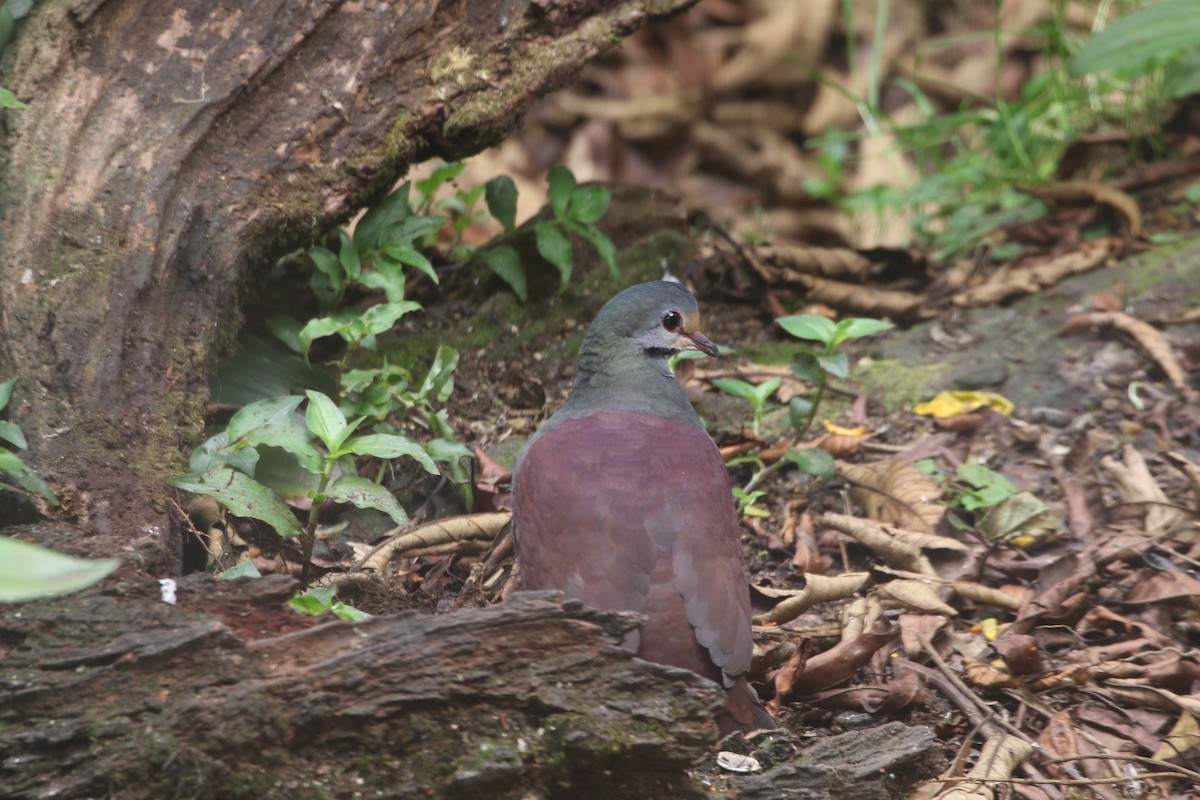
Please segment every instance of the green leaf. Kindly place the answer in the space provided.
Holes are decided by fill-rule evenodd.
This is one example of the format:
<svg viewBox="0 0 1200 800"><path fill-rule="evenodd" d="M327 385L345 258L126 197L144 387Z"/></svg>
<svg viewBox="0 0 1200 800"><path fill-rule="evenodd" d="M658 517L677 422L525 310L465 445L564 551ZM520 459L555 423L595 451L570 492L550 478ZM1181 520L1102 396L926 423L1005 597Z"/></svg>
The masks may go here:
<svg viewBox="0 0 1200 800"><path fill-rule="evenodd" d="M837 323L836 328L835 344L850 338L861 338L894 328L893 323L870 318L848 318Z"/></svg>
<svg viewBox="0 0 1200 800"><path fill-rule="evenodd" d="M550 170L547 176L548 190L548 199L555 217L559 219L566 218L572 196L577 187L577 181L569 169L563 166L557 166Z"/></svg>
<svg viewBox="0 0 1200 800"><path fill-rule="evenodd" d="M356 622L370 619L372 615L356 608L343 602L339 601L330 606L329 610L335 616L344 621Z"/></svg>
<svg viewBox="0 0 1200 800"><path fill-rule="evenodd" d="M800 380L811 383L820 383L823 379L825 374L816 355L810 352L799 353L789 366L790 371Z"/></svg>
<svg viewBox="0 0 1200 800"><path fill-rule="evenodd" d="M342 476L325 490L325 497L336 502L350 503L360 508L369 508L378 510L389 515L397 525L406 525L409 520L407 514L393 495L383 487L368 479L354 476Z"/></svg>
<svg viewBox="0 0 1200 800"><path fill-rule="evenodd" d="M363 273L359 281L361 285L383 291L388 302L398 302L403 300L406 287L406 278L402 263L381 252L374 261L374 269Z"/></svg>
<svg viewBox="0 0 1200 800"><path fill-rule="evenodd" d="M194 473L202 473L224 466L228 466L254 477L260 454L253 446L230 447L227 429L211 437L194 450L189 460L189 469Z"/></svg>
<svg viewBox="0 0 1200 800"><path fill-rule="evenodd" d="M513 248L506 246L501 246L482 251L479 254L491 271L507 283L523 304L528 298L526 278L524 270L519 257Z"/></svg>
<svg viewBox="0 0 1200 800"><path fill-rule="evenodd" d="M754 393L757 399L759 407L763 406L771 395L780 387L783 379L779 376L775 376L755 386Z"/></svg>
<svg viewBox="0 0 1200 800"><path fill-rule="evenodd" d="M444 403L448 400L453 388L452 380L454 371L459 363L459 353L453 348L443 344L438 346L433 363L416 394L420 397L433 399L440 403Z"/></svg>
<svg viewBox="0 0 1200 800"><path fill-rule="evenodd" d="M4 88L0 88L0 108L28 109L28 105L18 100L12 92Z"/></svg>
<svg viewBox="0 0 1200 800"><path fill-rule="evenodd" d="M435 475L439 474L436 466L422 445L406 437L394 434L368 434L348 439L339 449L348 453L386 459L393 459L407 456L417 460L426 471Z"/></svg>
<svg viewBox="0 0 1200 800"><path fill-rule="evenodd" d="M485 198L489 211L504 227L507 232L513 231L515 227L518 191L512 178L506 175L500 175L488 181L485 185Z"/></svg>
<svg viewBox="0 0 1200 800"><path fill-rule="evenodd" d="M26 491L40 495L52 504L57 505L58 501L55 495L45 482L15 454L5 448L0 447L0 473L7 474L22 488Z"/></svg>
<svg viewBox="0 0 1200 800"><path fill-rule="evenodd" d="M334 290L340 292L346 287L346 275L339 259L333 252L323 247L314 247L309 250L309 255L318 271L328 277L331 286Z"/></svg>
<svg viewBox="0 0 1200 800"><path fill-rule="evenodd" d="M470 478L470 469L469 462L464 463L463 459L474 458L472 451L460 443L450 438L441 437L431 440L424 445L426 451L435 462L445 464L449 471L451 479L457 483L466 483Z"/></svg>
<svg viewBox="0 0 1200 800"><path fill-rule="evenodd" d="M784 458L793 463L804 473L813 475L821 480L828 481L836 475L836 467L832 456L827 452L819 448L789 449L785 454Z"/></svg>
<svg viewBox="0 0 1200 800"><path fill-rule="evenodd" d="M760 403L754 385L742 380L733 378L712 378L710 382L719 389L728 394L751 401L757 407Z"/></svg>
<svg viewBox="0 0 1200 800"><path fill-rule="evenodd" d="M542 219L535 224L535 230L538 252L547 261L557 268L560 273L560 294L566 289L572 272L572 246L569 238L564 234L559 225Z"/></svg>
<svg viewBox="0 0 1200 800"><path fill-rule="evenodd" d="M0 602L13 603L72 593L97 583L115 570L120 564L120 560L115 558L92 560L79 558L10 537L0 537Z"/></svg>
<svg viewBox="0 0 1200 800"><path fill-rule="evenodd" d="M246 436L246 443L253 446L268 446L280 448L294 455L302 469L318 475L323 471L324 459L321 454L310 442L311 433L302 426L290 422L286 424L276 424L266 425L249 431ZM253 476L253 471L247 472Z"/></svg>
<svg viewBox="0 0 1200 800"><path fill-rule="evenodd" d="M391 329L397 320L412 311L421 309L420 304L413 301L399 301L379 304L371 307L361 314L360 318L368 335L377 335Z"/></svg>
<svg viewBox="0 0 1200 800"><path fill-rule="evenodd" d="M0 420L0 440L4 440L23 450L28 448L27 441L20 427L12 422Z"/></svg>
<svg viewBox="0 0 1200 800"><path fill-rule="evenodd" d="M446 162L435 168L428 178L416 182L416 188L423 197L428 198L435 194L442 185L458 176L465 169L465 164L460 162Z"/></svg>
<svg viewBox="0 0 1200 800"><path fill-rule="evenodd" d="M303 327L303 323L295 318L287 315L276 315L267 319L266 324L271 333L282 343L295 353L301 353L302 349L299 334Z"/></svg>
<svg viewBox="0 0 1200 800"><path fill-rule="evenodd" d="M231 417L226 429L230 441L236 442L253 430L268 425L276 425L291 424L295 413L304 398L297 395L285 395L258 401L245 406Z"/></svg>
<svg viewBox="0 0 1200 800"><path fill-rule="evenodd" d="M302 354L307 361L312 342L320 338L335 334L340 334L349 341L351 340L348 324L336 317L323 317L309 320L298 334Z"/></svg>
<svg viewBox="0 0 1200 800"><path fill-rule="evenodd" d="M591 224L601 219L608 209L611 201L611 192L605 186L591 185L577 188L571 196L567 217L580 223Z"/></svg>
<svg viewBox="0 0 1200 800"><path fill-rule="evenodd" d="M0 410L2 410L9 404L14 387L17 382L18 378L13 378L0 384Z"/></svg>
<svg viewBox="0 0 1200 800"><path fill-rule="evenodd" d="M775 321L786 331L794 337L809 340L818 341L828 346L832 344L835 333L835 324L830 320L824 317L815 315L794 315L779 318Z"/></svg>
<svg viewBox="0 0 1200 800"><path fill-rule="evenodd" d="M828 354L821 354L817 356L817 361L824 370L835 377L842 378L848 377L849 373L849 358L847 353L843 352L836 352Z"/></svg>
<svg viewBox="0 0 1200 800"><path fill-rule="evenodd" d="M185 491L213 497L236 516L259 520L268 524L281 536L290 537L302 535L303 531L291 510L273 491L249 477L226 467L221 467L202 474L191 473L169 479L168 483Z"/></svg>
<svg viewBox="0 0 1200 800"><path fill-rule="evenodd" d="M397 261L416 268L428 276L435 284L439 284L439 278L430 261L420 252L408 244L394 243L384 247L383 252ZM390 296L389 301L394 299Z"/></svg>
<svg viewBox="0 0 1200 800"><path fill-rule="evenodd" d="M261 577L261 573L251 560L240 562L218 574L218 580L229 580L246 577L251 578L257 578Z"/></svg>
<svg viewBox="0 0 1200 800"><path fill-rule="evenodd" d="M336 587L314 587L296 595L288 601L289 607L301 613L317 616L330 609L337 592Z"/></svg>
<svg viewBox="0 0 1200 800"><path fill-rule="evenodd" d="M339 262L345 274L351 283L356 281L361 273L361 262L359 253L351 239L344 230L339 230L340 245L339 254Z"/></svg>
<svg viewBox="0 0 1200 800"><path fill-rule="evenodd" d="M386 230L410 215L409 197L410 191L410 183L406 182L366 212L355 228L353 239L360 252L370 252L379 249L383 244Z"/></svg>
<svg viewBox="0 0 1200 800"><path fill-rule="evenodd" d="M803 396L796 396L789 402L789 416L791 424L798 432L802 433L806 430L815 409L815 406L813 401Z"/></svg>
<svg viewBox="0 0 1200 800"><path fill-rule="evenodd" d="M331 451L337 450L348 434L346 418L330 398L322 393L309 390L305 392L309 400L306 412L306 422L308 427L325 445Z"/></svg>
<svg viewBox="0 0 1200 800"><path fill-rule="evenodd" d="M612 278L616 281L620 276L620 270L617 258L617 250L610 238L598 229L591 225L572 225L572 229L593 246L604 261Z"/></svg>
<svg viewBox="0 0 1200 800"><path fill-rule="evenodd" d="M1194 46L1200 39L1200 0L1163 0L1135 10L1121 17L1093 36L1072 58L1069 65L1069 72L1074 78L1097 72L1143 68L1149 63L1166 59Z"/></svg>

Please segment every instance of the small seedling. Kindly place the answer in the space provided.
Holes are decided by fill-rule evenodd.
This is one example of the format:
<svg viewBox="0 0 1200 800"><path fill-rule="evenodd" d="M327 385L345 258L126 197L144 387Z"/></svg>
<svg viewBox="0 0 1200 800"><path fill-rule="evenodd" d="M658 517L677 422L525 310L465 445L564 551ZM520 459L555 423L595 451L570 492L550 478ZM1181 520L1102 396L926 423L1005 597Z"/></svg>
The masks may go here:
<svg viewBox="0 0 1200 800"><path fill-rule="evenodd" d="M756 385L734 378L712 378L711 383L719 389L733 396L748 400L751 404L753 411L752 431L757 438L760 434L760 421L767 408L767 402L769 398L780 386L783 378L776 376Z"/></svg>
<svg viewBox="0 0 1200 800"><path fill-rule="evenodd" d="M39 496L52 505L57 505L58 501L54 493L36 473L15 453L0 444L0 487L0 491L8 491L32 497ZM0 441L6 442L21 450L27 449L27 441L21 429L17 424L7 420L0 420ZM10 401L17 379L13 379L0 383L0 413L4 410Z"/></svg>
<svg viewBox="0 0 1200 800"><path fill-rule="evenodd" d="M371 618L371 615L341 601L335 600L337 593L337 587L314 587L296 595L288 601L288 605L294 610L302 613L318 616L328 611L342 620L356 622Z"/></svg>

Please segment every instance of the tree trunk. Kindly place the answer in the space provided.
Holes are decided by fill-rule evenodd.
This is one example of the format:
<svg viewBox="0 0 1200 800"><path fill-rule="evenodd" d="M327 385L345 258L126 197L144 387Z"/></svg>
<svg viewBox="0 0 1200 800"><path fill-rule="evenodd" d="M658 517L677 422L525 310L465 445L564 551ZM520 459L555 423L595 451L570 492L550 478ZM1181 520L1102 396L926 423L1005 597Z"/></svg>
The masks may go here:
<svg viewBox="0 0 1200 800"><path fill-rule="evenodd" d="M178 571L181 550L165 511L163 479L182 467L182 453L201 427L206 378L215 356L237 327L238 288L248 277L385 191L410 164L430 156L461 157L498 141L536 97L565 83L585 61L656 15L673 13L695 0L552 1L508 0L212 3L206 0L68 0L36 4L6 55L1 83L32 107L0 113L0 378L21 377L14 407L30 441L29 461L64 500L57 521L85 528L92 536L78 548L99 554L125 552L128 562L155 575Z"/></svg>
<svg viewBox="0 0 1200 800"><path fill-rule="evenodd" d="M690 672L640 661L618 645L637 615L591 612L545 593L520 595L498 607L438 616L403 614L354 624L335 622L279 634L280 605L296 588L283 576L221 583L193 575L180 584L180 604L200 604L203 614L162 603L154 582L131 583L32 606L0 620L0 795L6 798L323 797L678 797L692 795L685 770L718 736L712 717L724 691Z"/></svg>

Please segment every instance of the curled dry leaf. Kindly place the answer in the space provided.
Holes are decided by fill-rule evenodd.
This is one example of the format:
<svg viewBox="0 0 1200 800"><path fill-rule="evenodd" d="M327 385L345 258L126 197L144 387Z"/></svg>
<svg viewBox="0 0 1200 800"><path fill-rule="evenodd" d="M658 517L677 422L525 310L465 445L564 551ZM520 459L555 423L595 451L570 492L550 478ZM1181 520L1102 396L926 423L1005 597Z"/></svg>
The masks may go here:
<svg viewBox="0 0 1200 800"><path fill-rule="evenodd" d="M950 617L957 614L956 609L943 601L934 585L927 581L899 579L872 588L872 593L879 598L884 608L899 608L924 614L939 614Z"/></svg>
<svg viewBox="0 0 1200 800"><path fill-rule="evenodd" d="M840 474L854 485L852 495L863 507L869 518L907 529L931 533L944 517L945 508L936 503L942 490L935 481L909 462L895 459L859 465L838 462L837 467Z"/></svg>
<svg viewBox="0 0 1200 800"><path fill-rule="evenodd" d="M824 690L850 679L856 671L869 662L874 653L890 641L893 631L892 625L884 620L878 620L869 631L849 641L843 641L828 650L810 657L800 673L796 677L791 687L792 692L799 694Z"/></svg>
<svg viewBox="0 0 1200 800"><path fill-rule="evenodd" d="M1153 759L1168 760L1193 756L1200 750L1200 725L1194 715L1185 712L1180 714L1171 730L1163 740L1158 750L1154 752Z"/></svg>
<svg viewBox="0 0 1200 800"><path fill-rule="evenodd" d="M902 648L907 656L914 657L923 651L922 640L932 642L935 638L949 623L944 616L931 614L927 615L910 613L901 615L898 619Z"/></svg>
<svg viewBox="0 0 1200 800"><path fill-rule="evenodd" d="M1184 474L1189 483L1193 498L1193 509L1200 512L1200 467L1188 459L1184 454L1177 452L1168 452L1162 456L1166 462Z"/></svg>
<svg viewBox="0 0 1200 800"><path fill-rule="evenodd" d="M1016 297L1035 293L1055 285L1069 277L1101 267L1117 249L1118 243L1112 239L1094 241L1077 251L1063 255L1033 267L1003 266L990 276L986 282L954 295L950 301L957 307L978 307L995 305Z"/></svg>
<svg viewBox="0 0 1200 800"><path fill-rule="evenodd" d="M782 624L795 618L812 606L821 603L842 600L855 594L864 588L869 578L868 573L849 573L832 577L816 574L803 575L803 588L796 590L770 590L763 587L755 587L763 595L786 598L767 613L753 617L753 624L759 625L772 624Z"/></svg>
<svg viewBox="0 0 1200 800"><path fill-rule="evenodd" d="M1012 778L1016 767L1033 754L1033 746L1030 742L1007 733L998 733L988 737L983 746L976 764L966 776L969 780L961 783L939 796L939 800L994 800L995 796L988 783L1005 782Z"/></svg>
<svg viewBox="0 0 1200 800"><path fill-rule="evenodd" d="M883 617L884 610L879 600L873 595L857 598L843 607L841 618L841 640L846 641L854 639L870 629Z"/></svg>
<svg viewBox="0 0 1200 800"><path fill-rule="evenodd" d="M1140 210L1136 201L1133 197L1117 188L1096 181L1082 180L1071 180L1042 185L1030 185L1018 184L1013 187L1017 190L1034 197L1051 206L1103 205L1112 210L1121 220L1129 235L1136 238L1142 235L1142 222Z"/></svg>
<svg viewBox="0 0 1200 800"><path fill-rule="evenodd" d="M1099 463L1099 468L1113 483L1123 503L1134 505L1143 505L1145 509L1145 531L1152 537L1163 534L1175 528L1187 525L1191 520L1191 515L1182 509L1173 507L1167 496L1151 473L1141 453L1131 445L1126 445L1122 451L1122 462L1106 455Z"/></svg>
<svg viewBox="0 0 1200 800"><path fill-rule="evenodd" d="M772 276L771 283L776 284L787 284L796 283L801 275L837 280L863 281L879 270L879 265L865 255L854 249L791 245L767 245L758 248L758 254Z"/></svg>
<svg viewBox="0 0 1200 800"><path fill-rule="evenodd" d="M1128 684L1119 679L1108 681L1106 688L1106 694L1134 705L1173 711L1181 710L1200 717L1200 695L1181 695L1169 690L1134 684L1131 680Z"/></svg>
<svg viewBox="0 0 1200 800"><path fill-rule="evenodd" d="M868 548L888 565L900 569L931 576L935 574L932 565L922 552L920 546L893 535L894 528L847 515L828 513L819 518L822 524L850 536L858 542Z"/></svg>
<svg viewBox="0 0 1200 800"><path fill-rule="evenodd" d="M963 658L963 667L965 676L973 685L982 689L995 690L1013 688L1018 688L1023 685L1023 681L1018 677L997 669L986 663L970 658Z"/></svg>
<svg viewBox="0 0 1200 800"><path fill-rule="evenodd" d="M1190 399L1195 399L1198 395L1189 385L1186 372L1162 332L1150 324L1123 312L1092 312L1071 316L1061 329L1060 333L1074 334L1097 328L1111 328L1131 336L1139 347L1159 365L1173 387Z"/></svg>
<svg viewBox="0 0 1200 800"><path fill-rule="evenodd" d="M997 638L992 642L992 646L1004 660L1009 672L1015 675L1026 675L1044 672L1046 668L1041 652L1034 637L1022 634L1006 634Z"/></svg>
<svg viewBox="0 0 1200 800"><path fill-rule="evenodd" d="M360 570L379 572L393 559L456 552L464 545L472 546L485 545L491 542L512 517L509 512L491 512L480 514L468 515L437 520L406 533L395 536L386 542L366 558L360 566Z"/></svg>
<svg viewBox="0 0 1200 800"><path fill-rule="evenodd" d="M954 581L949 584L956 595L964 599L984 605L994 606L1015 611L1020 608L1021 600L1013 595L998 589L974 582L966 581Z"/></svg>

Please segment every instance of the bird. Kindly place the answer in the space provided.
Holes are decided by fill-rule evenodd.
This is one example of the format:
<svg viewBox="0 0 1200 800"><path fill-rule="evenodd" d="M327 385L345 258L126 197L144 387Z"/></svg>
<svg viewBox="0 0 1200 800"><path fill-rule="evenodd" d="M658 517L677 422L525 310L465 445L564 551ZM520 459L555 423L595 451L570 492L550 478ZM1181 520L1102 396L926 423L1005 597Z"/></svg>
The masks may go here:
<svg viewBox="0 0 1200 800"><path fill-rule="evenodd" d="M669 366L670 357L688 349L717 357L719 349L701 332L698 305L692 293L678 283L660 280L635 285L613 296L598 312L583 339L575 379L565 404L542 425L518 456L513 479L513 522L522 587L527 590L557 590L595 609L640 612L647 621L625 637L624 646L645 660L688 669L726 687L726 703L715 715L721 734L777 727L747 682L753 647L749 591L730 480L720 453Z"/></svg>

